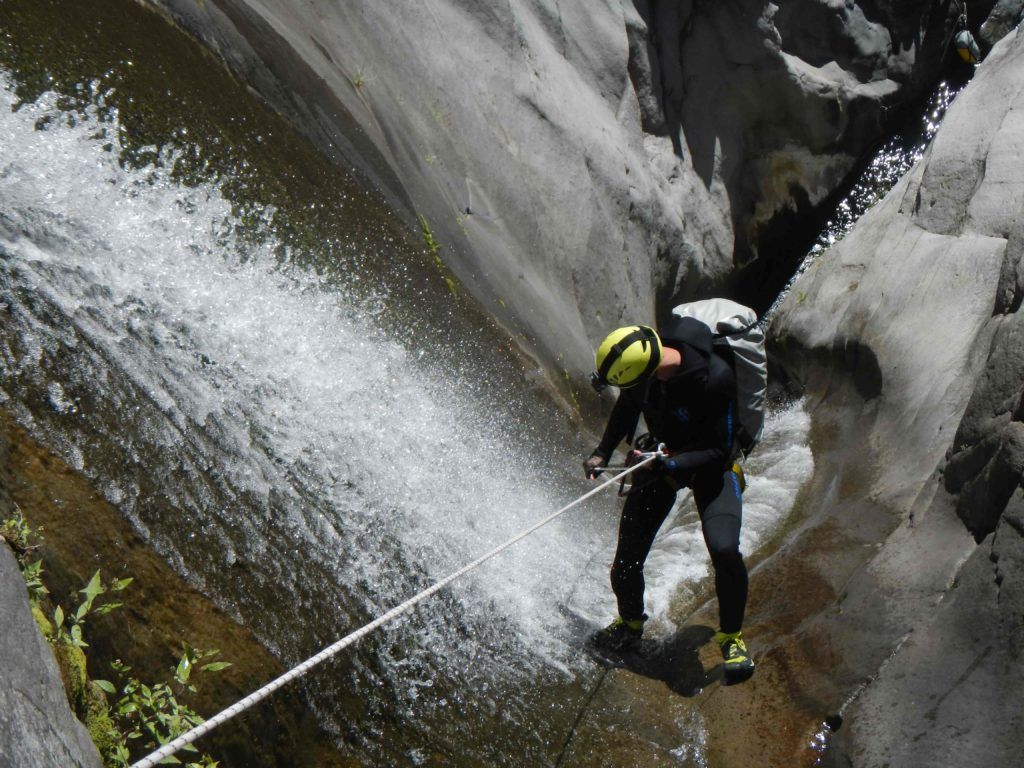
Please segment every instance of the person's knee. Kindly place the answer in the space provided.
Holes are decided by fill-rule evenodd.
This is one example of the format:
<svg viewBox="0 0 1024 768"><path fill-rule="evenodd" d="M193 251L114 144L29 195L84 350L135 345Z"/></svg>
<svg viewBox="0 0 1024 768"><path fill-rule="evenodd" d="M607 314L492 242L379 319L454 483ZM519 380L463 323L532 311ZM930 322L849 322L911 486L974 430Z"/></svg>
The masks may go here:
<svg viewBox="0 0 1024 768"><path fill-rule="evenodd" d="M711 557L713 565L717 568L734 566L743 562L742 555L740 551L738 538L730 537L710 537L707 542L709 553Z"/></svg>

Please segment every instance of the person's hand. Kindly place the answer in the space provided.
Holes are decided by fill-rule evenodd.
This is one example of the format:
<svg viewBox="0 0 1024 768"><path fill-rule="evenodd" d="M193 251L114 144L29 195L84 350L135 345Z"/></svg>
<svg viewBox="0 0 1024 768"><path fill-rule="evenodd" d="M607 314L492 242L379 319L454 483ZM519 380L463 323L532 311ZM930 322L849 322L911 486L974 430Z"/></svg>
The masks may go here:
<svg viewBox="0 0 1024 768"><path fill-rule="evenodd" d="M583 463L583 468L587 479L594 479L600 474L598 470L607 464L606 460L602 457L595 454L586 459Z"/></svg>

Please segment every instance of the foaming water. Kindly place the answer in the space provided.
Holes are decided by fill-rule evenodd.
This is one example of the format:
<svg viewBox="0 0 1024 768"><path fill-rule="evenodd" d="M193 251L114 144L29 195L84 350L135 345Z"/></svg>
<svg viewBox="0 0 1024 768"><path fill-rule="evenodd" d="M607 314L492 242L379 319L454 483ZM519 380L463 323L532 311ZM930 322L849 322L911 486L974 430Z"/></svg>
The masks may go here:
<svg viewBox="0 0 1024 768"><path fill-rule="evenodd" d="M289 663L297 661L526 527L591 487L579 478L580 445L551 446L550 425L522 416L529 408L494 408L496 383L435 359L413 338L394 339L376 322L386 286L375 289L322 278L283 259L274 238L245 236L216 183L183 186L173 179L174 154L143 170L120 166L117 117L60 113L53 94L13 111L14 98L7 87L0 89L0 403L92 480L167 559ZM364 700L368 709L345 726L366 753L378 761L415 753L416 745L459 742L468 756L516 754L521 762L542 761L560 723L536 682L571 682L583 665L560 608L569 605L602 620L612 606L606 573L615 534L615 503L607 499L574 512L501 556L431 603L407 624L357 648L347 672L322 684L319 707L337 722L352 711L346 701ZM752 549L786 513L801 479L809 473L805 418L798 407L772 417L766 441L751 463L743 546ZM707 555L685 501L651 554L649 607L659 616L685 585L706 575ZM492 731L478 726L476 710L502 713ZM502 737L520 746L503 752Z"/></svg>

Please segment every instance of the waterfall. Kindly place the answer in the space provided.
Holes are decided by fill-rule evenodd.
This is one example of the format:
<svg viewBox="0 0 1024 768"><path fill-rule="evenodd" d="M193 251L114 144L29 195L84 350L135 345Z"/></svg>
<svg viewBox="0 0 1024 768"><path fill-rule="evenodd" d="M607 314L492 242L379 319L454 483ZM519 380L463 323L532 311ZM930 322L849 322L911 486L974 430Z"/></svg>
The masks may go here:
<svg viewBox="0 0 1024 768"><path fill-rule="evenodd" d="M505 391L487 367L470 341L445 355L412 333L398 337L379 319L381 291L355 290L354 281L327 279L284 252L268 229L258 238L245 233L216 180L186 186L174 178L175 152L166 149L150 167L135 168L119 163L121 124L106 110L65 113L52 92L19 107L4 75L0 101L0 405L93 482L167 560L287 662L295 662L512 535L587 489L578 465L589 446L550 422L525 391ZM545 693L545 686L570 685L590 667L565 623L564 606L600 623L613 614L606 571L614 545L617 502L610 496L561 520L487 566L403 624L357 650L346 672L312 686L325 721L341 700L365 699L370 722L349 723L347 732L373 759L417 754L424 744L459 743L472 763L514 742L519 760L544 754L575 710ZM749 469L744 546L749 553L783 520L810 469L807 416L799 405L776 412ZM684 497L655 547L648 570L654 635L672 628L671 602L707 575L707 557L690 502Z"/></svg>

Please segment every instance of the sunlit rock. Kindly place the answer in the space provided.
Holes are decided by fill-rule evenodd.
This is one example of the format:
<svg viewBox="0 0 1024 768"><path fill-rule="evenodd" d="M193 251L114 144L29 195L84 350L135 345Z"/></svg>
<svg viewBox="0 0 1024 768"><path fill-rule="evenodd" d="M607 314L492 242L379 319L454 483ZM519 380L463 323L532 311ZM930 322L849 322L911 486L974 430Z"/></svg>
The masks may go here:
<svg viewBox="0 0 1024 768"><path fill-rule="evenodd" d="M998 0L979 30L979 35L988 45L994 45L1019 24L1024 14L1024 0Z"/></svg>
<svg viewBox="0 0 1024 768"><path fill-rule="evenodd" d="M685 298L731 289L762 310L768 306L815 235L816 213L885 132L897 108L925 95L944 56L955 12L933 13L925 1L905 7L805 0L791 3L609 3L555 2L488 4L459 0L422 4L158 0L326 149L355 155L364 169L407 213L426 216L457 276L529 347L574 375L589 371L592 342L623 319L658 315Z"/></svg>
<svg viewBox="0 0 1024 768"><path fill-rule="evenodd" d="M829 536L851 536L874 525L873 544L835 599L838 614L818 613L807 634L841 652L844 667L869 682L822 706L841 706L847 724L833 746L853 765L935 766L974 763L1013 765L1021 751L1019 719L992 718L992 708L1019 695L1024 683L1017 658L1022 639L1020 580L1024 577L1021 513L1024 458L1024 326L1022 319L1024 228L1023 120L1024 36L1011 32L990 52L973 81L954 102L928 151L906 178L796 282L775 323L772 333L782 370L809 389L818 430L831 430L815 458L818 487L837 489L811 503L822 519L840 510Z"/></svg>

